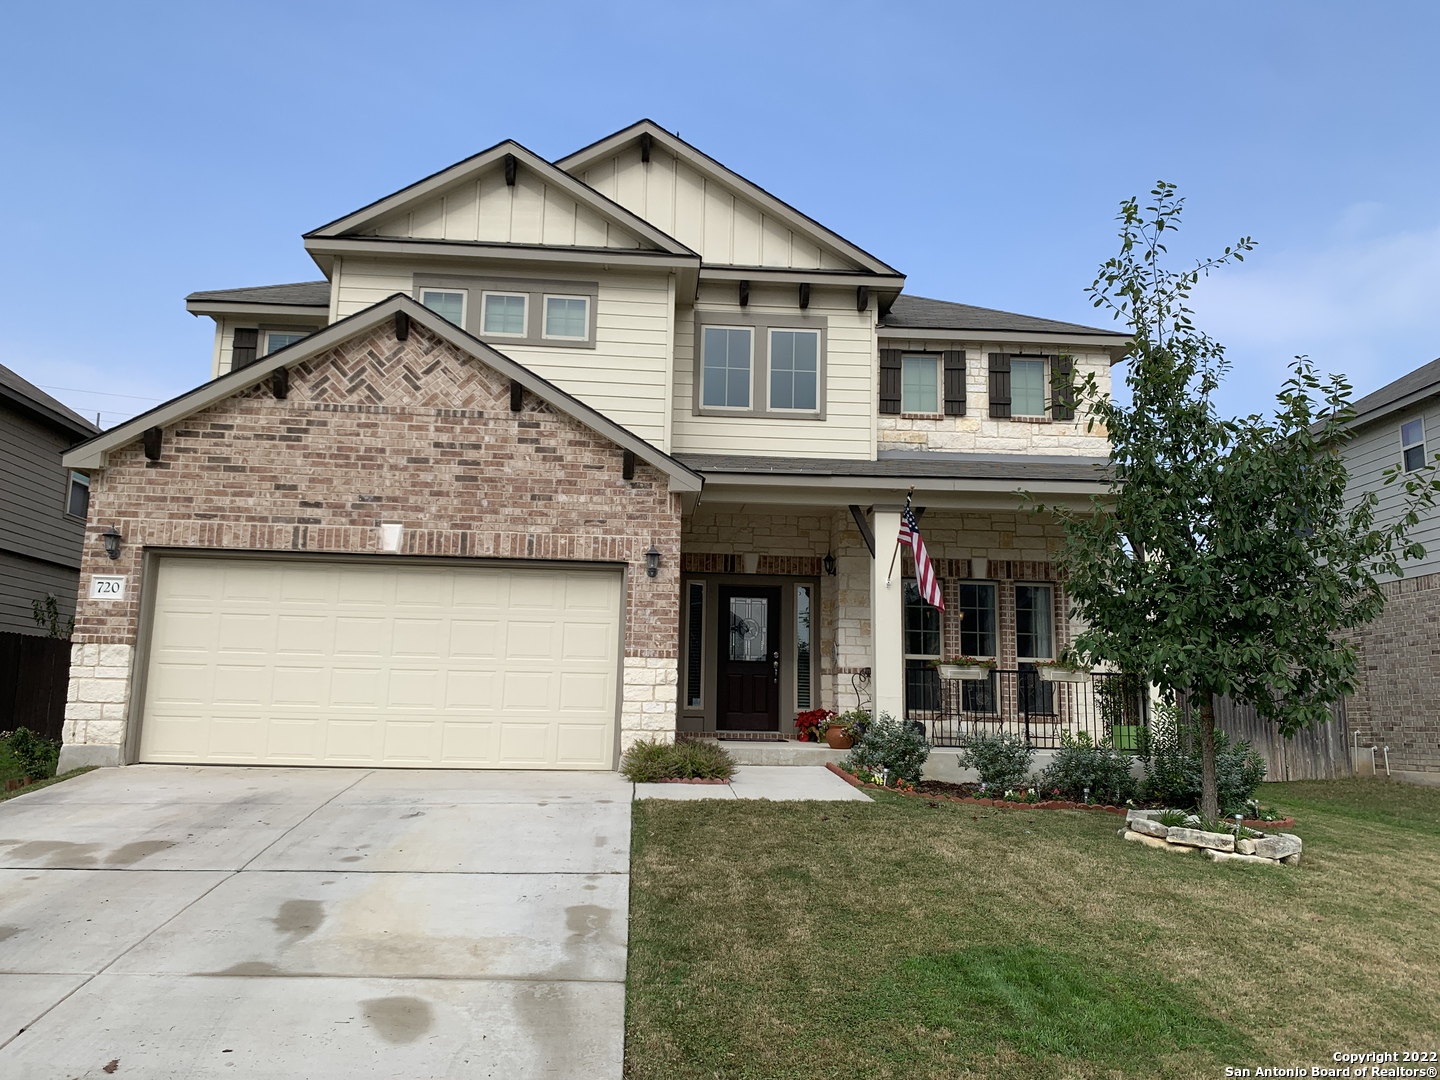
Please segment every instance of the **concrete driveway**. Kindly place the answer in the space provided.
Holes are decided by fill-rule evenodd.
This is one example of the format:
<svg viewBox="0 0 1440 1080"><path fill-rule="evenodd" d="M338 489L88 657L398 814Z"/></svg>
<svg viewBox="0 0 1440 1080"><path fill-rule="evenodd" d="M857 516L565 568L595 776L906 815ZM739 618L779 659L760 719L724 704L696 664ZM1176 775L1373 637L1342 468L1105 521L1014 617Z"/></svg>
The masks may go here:
<svg viewBox="0 0 1440 1080"><path fill-rule="evenodd" d="M631 786L616 774L135 766L102 770L0 805L0 1076L33 1079L82 1077L385 1077L618 1078L622 1071Z"/></svg>

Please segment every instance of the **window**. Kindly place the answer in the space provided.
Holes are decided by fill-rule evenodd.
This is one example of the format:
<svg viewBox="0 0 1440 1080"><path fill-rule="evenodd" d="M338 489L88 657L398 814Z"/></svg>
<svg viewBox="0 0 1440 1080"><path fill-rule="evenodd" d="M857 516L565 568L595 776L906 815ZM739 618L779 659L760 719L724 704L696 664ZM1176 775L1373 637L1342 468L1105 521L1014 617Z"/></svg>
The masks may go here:
<svg viewBox="0 0 1440 1080"><path fill-rule="evenodd" d="M1016 602L1016 633L1017 655L1023 659L1054 659L1052 589L1048 585L1017 585L1015 586Z"/></svg>
<svg viewBox="0 0 1440 1080"><path fill-rule="evenodd" d="M687 586L686 698L686 708L702 708L704 589L704 583L691 581Z"/></svg>
<svg viewBox="0 0 1440 1080"><path fill-rule="evenodd" d="M87 517L90 485L90 478L85 474L71 471L69 475L69 483L66 506L66 514L83 519Z"/></svg>
<svg viewBox="0 0 1440 1080"><path fill-rule="evenodd" d="M264 355L268 355L297 342L310 335L306 331L266 331L265 336L265 342Z"/></svg>
<svg viewBox="0 0 1440 1080"><path fill-rule="evenodd" d="M901 413L939 414L940 410L938 386L939 380L939 358L935 356L917 355L904 355L901 359L902 388L901 393Z"/></svg>
<svg viewBox="0 0 1440 1080"><path fill-rule="evenodd" d="M751 330L743 328L714 327L706 326L704 330L702 346L702 362L703 378L701 403L708 407L746 409L751 405Z"/></svg>
<svg viewBox="0 0 1440 1080"><path fill-rule="evenodd" d="M799 585L796 589L796 639L797 643L796 662L796 705L798 711L809 710L812 704L812 651L811 586Z"/></svg>
<svg viewBox="0 0 1440 1080"><path fill-rule="evenodd" d="M421 290L421 303L446 319L463 328L466 296L465 291L431 290Z"/></svg>
<svg viewBox="0 0 1440 1080"><path fill-rule="evenodd" d="M572 340L584 340L588 335L588 320L589 300L584 297L545 296L544 337Z"/></svg>
<svg viewBox="0 0 1440 1080"><path fill-rule="evenodd" d="M521 337L526 335L528 296L524 294L494 293L486 292L483 297L483 313L482 326L484 334Z"/></svg>
<svg viewBox="0 0 1440 1080"><path fill-rule="evenodd" d="M1011 403L1011 416L1044 416L1046 409L1045 376L1046 362L1042 359L1017 359L1010 361L1012 402Z"/></svg>
<svg viewBox="0 0 1440 1080"><path fill-rule="evenodd" d="M937 674L928 664L941 656L941 612L923 599L915 580L905 580L904 585L902 628L902 637L905 662L905 705L907 714L912 711L930 712L940 709L941 685Z"/></svg>
<svg viewBox="0 0 1440 1080"><path fill-rule="evenodd" d="M1426 459L1424 436L1423 418L1419 418L1401 425L1401 437L1404 471L1414 471L1423 467Z"/></svg>
<svg viewBox="0 0 1440 1080"><path fill-rule="evenodd" d="M818 331L794 330L770 330L770 408L775 409L813 411L817 409L818 393L819 337Z"/></svg>
<svg viewBox="0 0 1440 1080"><path fill-rule="evenodd" d="M996 596L995 585L990 583L960 583L959 588L960 639L959 650L962 655L980 658L989 658L997 656L996 639Z"/></svg>

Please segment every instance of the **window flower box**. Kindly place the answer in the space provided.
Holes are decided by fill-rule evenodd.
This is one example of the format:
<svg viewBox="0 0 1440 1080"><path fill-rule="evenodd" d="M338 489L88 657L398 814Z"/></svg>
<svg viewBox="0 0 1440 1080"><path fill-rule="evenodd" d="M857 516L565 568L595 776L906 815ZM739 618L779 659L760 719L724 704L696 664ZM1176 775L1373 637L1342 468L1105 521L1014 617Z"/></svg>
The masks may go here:
<svg viewBox="0 0 1440 1080"><path fill-rule="evenodd" d="M1092 682L1092 673L1088 670L1074 668L1053 663L1037 663L1037 668L1041 681L1053 683L1068 683L1079 684Z"/></svg>
<svg viewBox="0 0 1440 1080"><path fill-rule="evenodd" d="M981 659L965 656L946 661L936 661L931 665L936 671L940 679L945 680L978 681L987 679L996 666L994 659Z"/></svg>

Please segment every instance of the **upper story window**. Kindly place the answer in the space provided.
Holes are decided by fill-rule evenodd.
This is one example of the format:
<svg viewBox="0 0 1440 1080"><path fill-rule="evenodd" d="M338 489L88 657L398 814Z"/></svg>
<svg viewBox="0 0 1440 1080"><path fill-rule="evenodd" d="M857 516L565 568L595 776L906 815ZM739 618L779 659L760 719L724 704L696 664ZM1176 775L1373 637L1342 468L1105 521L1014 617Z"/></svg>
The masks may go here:
<svg viewBox="0 0 1440 1080"><path fill-rule="evenodd" d="M544 337L571 340L582 340L588 335L589 319L589 301L588 297L546 296L544 300Z"/></svg>
<svg viewBox="0 0 1440 1080"><path fill-rule="evenodd" d="M483 308L482 327L484 334L511 337L525 337L527 328L528 294L486 292L483 296Z"/></svg>
<svg viewBox="0 0 1440 1080"><path fill-rule="evenodd" d="M994 418L1008 418L1030 421L1048 418L1059 420L1074 420L1076 412L1076 390L1074 386L1074 358L1067 355L1035 356L1037 355L989 354L989 417Z"/></svg>
<svg viewBox="0 0 1440 1080"><path fill-rule="evenodd" d="M702 384L700 400L702 405L709 408L748 409L751 402L752 344L753 332L748 328L706 326L702 336Z"/></svg>
<svg viewBox="0 0 1440 1080"><path fill-rule="evenodd" d="M770 408L775 409L805 411L815 411L818 406L819 354L819 332L808 330L774 330L770 331L769 365L770 377Z"/></svg>
<svg viewBox="0 0 1440 1080"><path fill-rule="evenodd" d="M1046 362L1044 358L1034 359L1012 358L1011 363L1011 416L1044 416L1046 412Z"/></svg>
<svg viewBox="0 0 1440 1080"><path fill-rule="evenodd" d="M449 321L463 328L467 296L464 290L446 290L422 289L420 297L421 303Z"/></svg>
<svg viewBox="0 0 1440 1080"><path fill-rule="evenodd" d="M273 330L264 332L264 346L263 355L268 355L297 342L308 336L308 332L296 330L284 330L280 331Z"/></svg>
<svg viewBox="0 0 1440 1080"><path fill-rule="evenodd" d="M901 357L901 413L936 414L940 413L939 382L939 356L920 354L906 354Z"/></svg>
<svg viewBox="0 0 1440 1080"><path fill-rule="evenodd" d="M69 483L67 495L66 514L82 519L87 518L90 487L90 478L85 474L72 471L69 475Z"/></svg>
<svg viewBox="0 0 1440 1080"><path fill-rule="evenodd" d="M1414 471L1423 467L1426 459L1423 418L1417 418L1401 425L1401 439L1403 459L1403 467L1405 471Z"/></svg>

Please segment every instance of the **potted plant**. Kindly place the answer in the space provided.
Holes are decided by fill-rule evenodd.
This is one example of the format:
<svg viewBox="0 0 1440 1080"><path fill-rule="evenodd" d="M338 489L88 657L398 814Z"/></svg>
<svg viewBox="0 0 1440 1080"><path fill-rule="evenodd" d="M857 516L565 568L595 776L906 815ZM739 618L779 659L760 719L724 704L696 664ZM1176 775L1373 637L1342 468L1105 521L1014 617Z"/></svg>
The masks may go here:
<svg viewBox="0 0 1440 1080"><path fill-rule="evenodd" d="M1087 683L1092 681L1091 670L1080 666L1071 656L1064 655L1054 660L1041 660L1034 662L1041 681L1056 683Z"/></svg>
<svg viewBox="0 0 1440 1080"><path fill-rule="evenodd" d="M825 722L825 740L832 749L849 749L854 745L854 741L857 736L855 713L848 712L840 715L831 714L830 718Z"/></svg>
<svg viewBox="0 0 1440 1080"><path fill-rule="evenodd" d="M799 741L819 742L828 722L836 715L832 710L820 708L799 712L794 720L797 731L797 737Z"/></svg>
<svg viewBox="0 0 1440 1080"><path fill-rule="evenodd" d="M991 670L996 667L996 661L992 658L978 658L962 655L948 660L931 662L930 666L936 671L942 680L960 680L975 681L987 679Z"/></svg>

